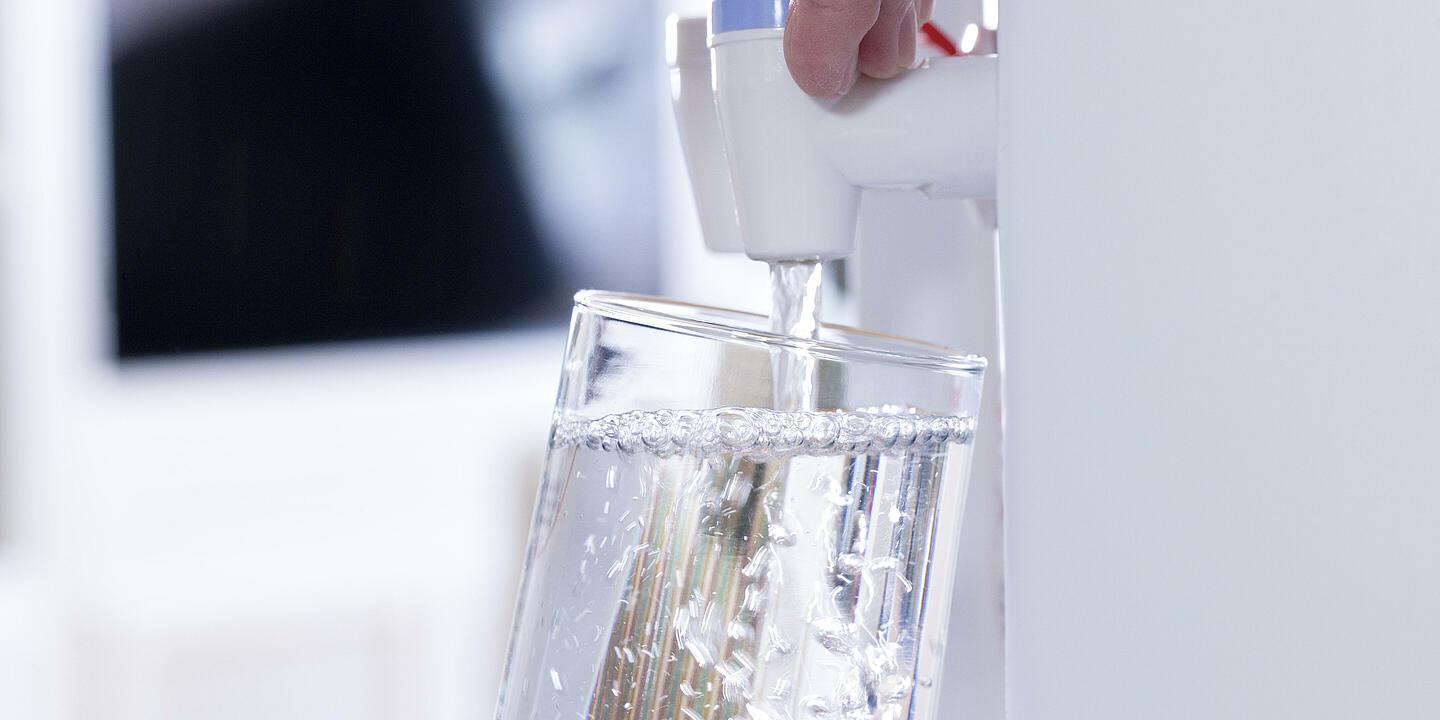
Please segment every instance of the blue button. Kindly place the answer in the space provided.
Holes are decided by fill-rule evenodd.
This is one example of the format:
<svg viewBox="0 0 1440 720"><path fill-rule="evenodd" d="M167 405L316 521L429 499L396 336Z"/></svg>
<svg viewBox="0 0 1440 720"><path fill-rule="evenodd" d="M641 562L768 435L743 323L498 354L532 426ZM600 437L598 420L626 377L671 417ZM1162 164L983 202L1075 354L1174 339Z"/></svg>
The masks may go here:
<svg viewBox="0 0 1440 720"><path fill-rule="evenodd" d="M742 30L783 28L788 14L789 0L713 0L711 8L711 32L715 34Z"/></svg>

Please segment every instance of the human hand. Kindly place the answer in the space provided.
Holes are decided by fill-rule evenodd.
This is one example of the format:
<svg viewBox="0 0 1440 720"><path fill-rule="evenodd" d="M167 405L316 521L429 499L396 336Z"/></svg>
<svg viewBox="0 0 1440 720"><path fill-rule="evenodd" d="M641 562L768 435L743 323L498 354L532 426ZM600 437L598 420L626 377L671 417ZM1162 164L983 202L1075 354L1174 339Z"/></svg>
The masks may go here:
<svg viewBox="0 0 1440 720"><path fill-rule="evenodd" d="M915 61L917 28L929 19L935 0L794 0L787 19L784 42L787 64L796 82L806 93L819 98L834 98L848 93L860 73L877 78L892 78Z"/></svg>

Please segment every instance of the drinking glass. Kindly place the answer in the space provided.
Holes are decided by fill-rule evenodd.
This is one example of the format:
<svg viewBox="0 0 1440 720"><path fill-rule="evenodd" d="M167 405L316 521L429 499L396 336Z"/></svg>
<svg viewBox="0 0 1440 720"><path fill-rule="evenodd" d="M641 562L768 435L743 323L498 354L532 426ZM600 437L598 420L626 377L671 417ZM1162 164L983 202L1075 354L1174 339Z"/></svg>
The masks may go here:
<svg viewBox="0 0 1440 720"><path fill-rule="evenodd" d="M500 720L743 719L862 718L921 720L934 719L959 534L985 361L942 347L825 324L815 339L772 334L766 317L648 297L588 291L577 295L542 484L535 509L497 716Z"/></svg>

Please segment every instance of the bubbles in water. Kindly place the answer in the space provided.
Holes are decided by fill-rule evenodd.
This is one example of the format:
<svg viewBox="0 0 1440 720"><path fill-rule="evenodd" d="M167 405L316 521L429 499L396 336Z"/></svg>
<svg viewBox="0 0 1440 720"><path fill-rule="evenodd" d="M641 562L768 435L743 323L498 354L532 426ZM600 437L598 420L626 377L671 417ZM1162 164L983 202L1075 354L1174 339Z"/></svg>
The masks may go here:
<svg viewBox="0 0 1440 720"><path fill-rule="evenodd" d="M591 449L633 454L643 447L646 452L662 457L686 454L706 457L735 456L766 458L800 455L860 454L892 454L940 447L947 443L968 443L974 431L974 418L969 416L938 416L879 411L786 412L757 408L728 407L702 411L634 411L591 419L556 416L551 443L556 448L582 444Z"/></svg>
<svg viewBox="0 0 1440 720"><path fill-rule="evenodd" d="M823 696L817 695L813 695L805 697L801 701L801 707L812 717L824 718L833 715L834 709L829 699Z"/></svg>
<svg viewBox="0 0 1440 720"><path fill-rule="evenodd" d="M750 561L741 569L741 575L748 578L755 578L760 576L767 570L772 559L770 546L766 545L762 545L756 552Z"/></svg>
<svg viewBox="0 0 1440 720"><path fill-rule="evenodd" d="M814 621L812 629L813 636L818 643L827 650L837 655L847 656L855 650L858 631L853 623L848 623L836 618L825 618Z"/></svg>
<svg viewBox="0 0 1440 720"><path fill-rule="evenodd" d="M782 547L786 547L793 546L796 542L797 538L796 533L780 523L773 523L767 529L767 534L771 542Z"/></svg>
<svg viewBox="0 0 1440 720"><path fill-rule="evenodd" d="M865 569L866 563L865 558L861 555L857 553L843 553L836 558L836 562L837 570L843 574L850 575L856 575Z"/></svg>
<svg viewBox="0 0 1440 720"><path fill-rule="evenodd" d="M768 648L767 652L772 656L787 656L793 652L794 647L777 626L771 625L768 631Z"/></svg>
<svg viewBox="0 0 1440 720"><path fill-rule="evenodd" d="M786 678L781 678L776 680L774 684L767 695L767 699L778 701L782 701L789 697L791 689L791 682Z"/></svg>
<svg viewBox="0 0 1440 720"><path fill-rule="evenodd" d="M865 686L860 676L859 669L851 667L844 670L836 693L841 709L848 711L861 710L866 708L868 696Z"/></svg>
<svg viewBox="0 0 1440 720"><path fill-rule="evenodd" d="M890 406L849 411L785 410L740 407L625 412L599 417L557 414L552 432L554 483L566 489L551 517L583 508L550 532L552 575L545 599L564 604L565 614L536 624L551 636L535 645L529 708L553 710L547 717L629 718L660 717L690 720L901 720L921 686L921 661L914 652L925 602L919 583L931 557L939 483L953 460L967 460L974 420Z"/></svg>

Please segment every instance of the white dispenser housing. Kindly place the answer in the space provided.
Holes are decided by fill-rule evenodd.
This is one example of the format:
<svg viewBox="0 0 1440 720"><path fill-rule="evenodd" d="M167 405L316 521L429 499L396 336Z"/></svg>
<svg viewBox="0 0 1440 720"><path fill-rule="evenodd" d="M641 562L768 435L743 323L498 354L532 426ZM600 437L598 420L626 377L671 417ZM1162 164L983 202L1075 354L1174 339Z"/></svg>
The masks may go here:
<svg viewBox="0 0 1440 720"><path fill-rule="evenodd" d="M718 251L742 250L757 260L835 259L853 254L862 192L867 189L916 190L935 198L990 198L994 197L996 136L995 111L996 58L992 55L931 60L891 81L861 79L849 94L837 100L819 100L806 95L793 81L785 63L782 28L743 29L709 34L703 18L672 19L670 60L681 135L707 245Z"/></svg>

